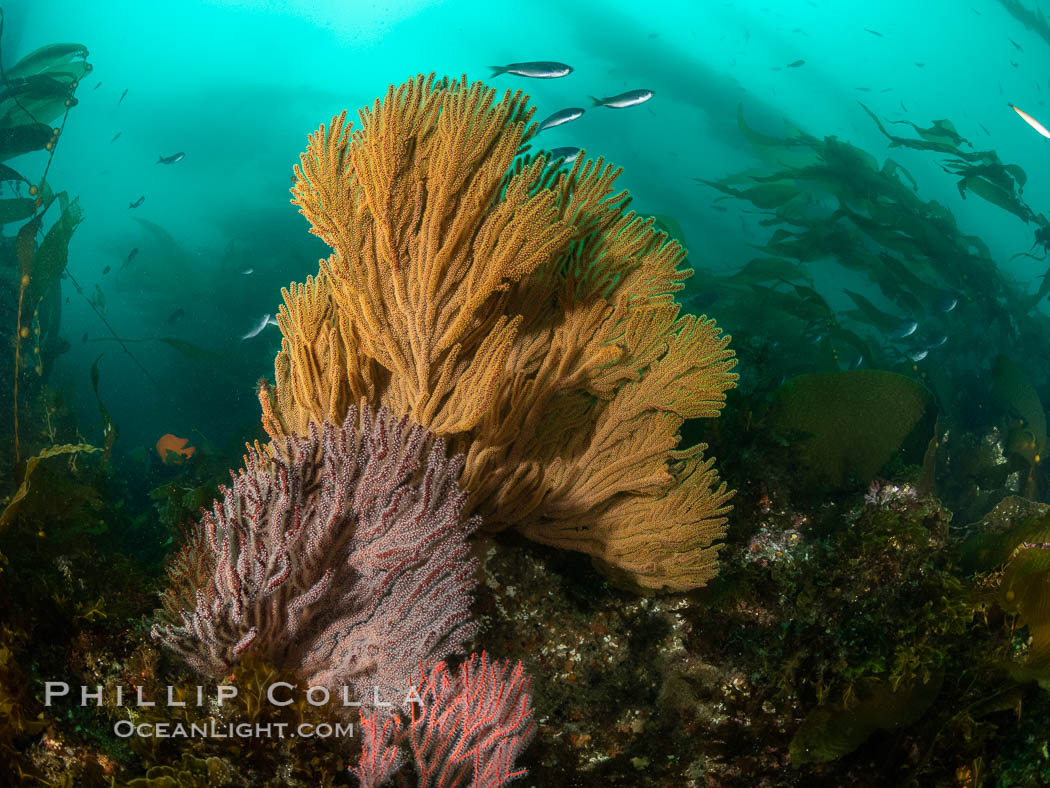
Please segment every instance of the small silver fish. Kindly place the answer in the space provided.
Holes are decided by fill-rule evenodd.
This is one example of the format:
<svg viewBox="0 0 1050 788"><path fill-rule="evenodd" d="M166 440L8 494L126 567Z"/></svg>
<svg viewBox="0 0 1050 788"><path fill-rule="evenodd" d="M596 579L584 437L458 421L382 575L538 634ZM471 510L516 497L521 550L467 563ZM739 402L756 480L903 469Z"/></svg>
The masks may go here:
<svg viewBox="0 0 1050 788"><path fill-rule="evenodd" d="M651 99L654 95L652 91L647 89L639 89L622 93L611 97L599 98L590 96L595 106L603 106L613 108L622 108L639 105Z"/></svg>
<svg viewBox="0 0 1050 788"><path fill-rule="evenodd" d="M538 127L537 133L568 123L581 117L585 111L583 108L572 107L561 110L554 113L542 121Z"/></svg>
<svg viewBox="0 0 1050 788"><path fill-rule="evenodd" d="M564 77L573 72L573 68L567 64L551 61L537 61L533 62L526 62L512 63L505 66L490 66L493 72L491 76L495 77L505 73L526 77L547 79Z"/></svg>
<svg viewBox="0 0 1050 788"><path fill-rule="evenodd" d="M939 312L946 313L950 312L957 306L958 300L956 296L950 293L946 293L939 297L934 305L935 310Z"/></svg>
<svg viewBox="0 0 1050 788"><path fill-rule="evenodd" d="M567 146L551 149L549 152L551 161L558 159L564 159L563 164L568 165L573 163L581 151L578 147Z"/></svg>
<svg viewBox="0 0 1050 788"><path fill-rule="evenodd" d="M250 275L254 273L254 267L247 267L239 269L239 273L243 275Z"/></svg>
<svg viewBox="0 0 1050 788"><path fill-rule="evenodd" d="M803 338L806 343L812 345L816 345L822 342L828 335L825 327L819 324L815 324L807 327L804 332Z"/></svg>
<svg viewBox="0 0 1050 788"><path fill-rule="evenodd" d="M913 362L919 362L926 358L928 354L928 350L922 350L911 353L909 353L908 356Z"/></svg>
<svg viewBox="0 0 1050 788"><path fill-rule="evenodd" d="M259 334L269 325L277 325L276 321L272 318L271 314L267 313L257 322L249 332L241 337L241 341L253 338Z"/></svg>
<svg viewBox="0 0 1050 788"><path fill-rule="evenodd" d="M888 333L888 336L893 339L903 339L913 334L918 327L918 323L913 320L905 320L895 329Z"/></svg>
<svg viewBox="0 0 1050 788"><path fill-rule="evenodd" d="M167 157L159 156L157 163L167 164L171 164L176 163L182 160L185 156L185 152L179 152Z"/></svg>
<svg viewBox="0 0 1050 788"><path fill-rule="evenodd" d="M926 350L933 350L942 347L948 341L948 337L945 335L940 335L931 339L926 345Z"/></svg>

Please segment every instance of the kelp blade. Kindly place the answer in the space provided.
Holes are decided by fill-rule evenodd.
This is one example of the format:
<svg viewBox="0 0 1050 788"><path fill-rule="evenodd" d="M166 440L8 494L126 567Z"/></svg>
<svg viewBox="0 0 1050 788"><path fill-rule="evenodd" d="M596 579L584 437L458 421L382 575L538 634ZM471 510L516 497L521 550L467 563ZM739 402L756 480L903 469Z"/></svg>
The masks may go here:
<svg viewBox="0 0 1050 788"><path fill-rule="evenodd" d="M0 529L6 526L15 516L21 502L29 492L31 476L39 463L44 459L58 455L85 452L91 453L99 451L99 448L86 444L65 444L47 448L27 461L25 473L22 483L6 507L0 515Z"/></svg>
<svg viewBox="0 0 1050 788"><path fill-rule="evenodd" d="M6 99L1 105L0 126L9 127L34 123L49 123L62 115L68 108L76 103L70 80L60 80L48 75L38 75L31 78L17 90L17 96Z"/></svg>
<svg viewBox="0 0 1050 788"><path fill-rule="evenodd" d="M89 53L85 45L74 43L57 43L41 47L27 55L5 71L5 75L8 79L21 78L41 72L61 64L71 63L75 58L86 58Z"/></svg>
<svg viewBox="0 0 1050 788"><path fill-rule="evenodd" d="M4 224L28 218L32 216L35 210L35 200L31 198L13 198L9 199L0 200L0 224Z"/></svg>
<svg viewBox="0 0 1050 788"><path fill-rule="evenodd" d="M0 127L0 160L6 160L27 153L43 149L52 138L52 127L44 123L31 123L23 125L10 127Z"/></svg>
<svg viewBox="0 0 1050 788"><path fill-rule="evenodd" d="M61 276L68 260L68 245L73 233L83 217L77 198L67 204L60 217L46 234L35 255L31 274L30 287L34 298L42 297L47 288Z"/></svg>

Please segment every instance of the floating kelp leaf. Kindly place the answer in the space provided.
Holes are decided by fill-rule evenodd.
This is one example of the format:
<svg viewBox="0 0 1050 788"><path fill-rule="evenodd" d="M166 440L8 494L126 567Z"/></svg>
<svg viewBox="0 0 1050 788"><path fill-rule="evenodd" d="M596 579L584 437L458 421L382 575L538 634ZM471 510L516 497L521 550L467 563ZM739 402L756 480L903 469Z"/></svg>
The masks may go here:
<svg viewBox="0 0 1050 788"><path fill-rule="evenodd" d="M904 147L919 150L929 150L954 155L970 161L981 161L986 154L981 152L967 152L960 150L957 144L951 141L950 129L946 127L937 128L937 122L934 129L919 130L921 137L924 131L927 138L920 140L898 137L889 133L875 114L862 103L857 102L873 120L879 129L890 141L890 147ZM911 123L906 121L893 121L901 122Z"/></svg>
<svg viewBox="0 0 1050 788"><path fill-rule="evenodd" d="M1011 195L1020 194L1026 181L1027 176L1021 168L1016 165L1003 165L996 156L993 161L980 164L953 159L942 162L941 167L947 172L969 178L983 178Z"/></svg>
<svg viewBox="0 0 1050 788"><path fill-rule="evenodd" d="M858 683L856 692L857 700L847 708L841 704L820 706L809 713L791 741L789 748L793 767L809 763L825 763L849 754L862 744L877 730L895 731L912 724L921 718L937 697L943 681L943 674L932 677L927 683L894 688L890 682L872 679Z"/></svg>
<svg viewBox="0 0 1050 788"><path fill-rule="evenodd" d="M9 127L0 127L0 160L6 160L19 155L43 149L52 138L53 132L51 127L46 123L30 123L24 125Z"/></svg>
<svg viewBox="0 0 1050 788"><path fill-rule="evenodd" d="M57 97L66 98L71 94L71 84L67 81L48 75L35 75L20 80L10 81L4 86L4 90L0 95L0 102L16 96L21 104L28 101L53 99Z"/></svg>
<svg viewBox="0 0 1050 788"><path fill-rule="evenodd" d="M1037 3L1034 10L1028 7L1028 4L1020 2L1020 0L999 0L1000 5L1015 18L1023 24L1026 29L1033 31L1042 37L1046 42L1050 44L1050 25Z"/></svg>
<svg viewBox="0 0 1050 788"><path fill-rule="evenodd" d="M788 438L796 436L797 457L800 463L798 478L803 485L816 490L845 490L865 486L883 466L898 457L917 463L921 462L935 423L936 413L930 392L913 379L890 372L870 370L856 370L825 374L809 374L793 378L778 389L764 421L767 427Z"/></svg>
<svg viewBox="0 0 1050 788"><path fill-rule="evenodd" d="M40 72L43 75L70 82L82 80L85 76L93 70L93 65L85 61L74 61L69 63L55 64Z"/></svg>
<svg viewBox="0 0 1050 788"><path fill-rule="evenodd" d="M1009 173L1016 183L1019 191L1022 191L1027 181L1027 176L1025 172L1020 166L1013 164L1007 164L1002 167Z"/></svg>
<svg viewBox="0 0 1050 788"><path fill-rule="evenodd" d="M764 183L748 189L737 189L720 182L694 178L694 180L709 186L729 195L747 200L758 208L771 209L782 205L797 196L800 192L799 186L792 182L788 183Z"/></svg>
<svg viewBox="0 0 1050 788"><path fill-rule="evenodd" d="M86 58L89 53L86 47L80 44L72 43L57 43L41 47L22 58L14 65L5 70L6 79L22 78L38 73L64 63L70 63L76 58Z"/></svg>
<svg viewBox="0 0 1050 788"><path fill-rule="evenodd" d="M1032 219L1032 211L1011 192L981 176L969 175L960 180L957 185L961 196L965 199L967 190L1017 216L1027 223Z"/></svg>
<svg viewBox="0 0 1050 788"><path fill-rule="evenodd" d="M68 245L74 231L83 218L78 198L64 204L65 192L59 195L60 204L65 205L60 217L48 231L40 245L33 260L30 285L34 299L39 299L50 285L60 277L66 266L68 259Z"/></svg>
<svg viewBox="0 0 1050 788"><path fill-rule="evenodd" d="M8 89L0 98L3 102L0 106L0 124L4 127L35 123L49 123L60 116L76 103L70 82L56 79L50 76L40 75L31 77L19 85ZM13 93L17 93L17 99L8 97Z"/></svg>
<svg viewBox="0 0 1050 788"><path fill-rule="evenodd" d="M14 198L0 200L0 224L4 224L25 219L33 215L36 207L34 198Z"/></svg>
<svg viewBox="0 0 1050 788"><path fill-rule="evenodd" d="M20 503L29 491L31 477L38 464L44 459L58 455L85 452L90 453L101 450L88 444L66 444L49 447L27 461L26 468L22 483L0 516L0 529L7 525L16 515Z"/></svg>
<svg viewBox="0 0 1050 788"><path fill-rule="evenodd" d="M895 120L888 123L910 125L923 140L958 146L969 143L959 134L950 120L935 120L932 127L923 129L909 120Z"/></svg>
<svg viewBox="0 0 1050 788"><path fill-rule="evenodd" d="M6 165L0 164L0 181L19 181L28 183L29 181L19 173Z"/></svg>

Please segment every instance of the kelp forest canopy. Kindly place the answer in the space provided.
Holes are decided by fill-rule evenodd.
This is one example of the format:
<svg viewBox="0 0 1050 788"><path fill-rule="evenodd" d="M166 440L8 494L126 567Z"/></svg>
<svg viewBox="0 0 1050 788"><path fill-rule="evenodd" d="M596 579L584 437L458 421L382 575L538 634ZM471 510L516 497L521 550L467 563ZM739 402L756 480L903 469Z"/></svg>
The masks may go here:
<svg viewBox="0 0 1050 788"><path fill-rule="evenodd" d="M915 177L891 156L878 157L836 137L818 138L795 129L782 138L763 134L749 127L741 104L737 125L763 164L748 171L701 183L722 193L718 201L737 200L752 205L767 236L752 243L758 254L729 276L701 272L684 296L685 304L703 304L736 336L744 396L773 391L784 380L803 372L874 368L915 376L934 393L944 425L996 422L1002 414L1006 452L1025 465L1026 485L1038 485L1045 427L1035 390L1045 390L1050 376L1050 359L1044 349L1050 326L1045 303L1050 290L1050 268L1034 288L1009 274L1010 261L996 260L983 240L959 227L948 205L924 199ZM994 150L977 150L944 118L925 126L908 121L885 121L860 104L891 148L928 152L942 172L955 180L960 198L981 200L1011 214L1029 227L1031 248L1014 257L1044 260L1050 247L1050 219L1024 201L1025 171L1016 164L1003 163ZM837 270L868 285L834 289ZM832 308L845 297L853 308Z"/></svg>

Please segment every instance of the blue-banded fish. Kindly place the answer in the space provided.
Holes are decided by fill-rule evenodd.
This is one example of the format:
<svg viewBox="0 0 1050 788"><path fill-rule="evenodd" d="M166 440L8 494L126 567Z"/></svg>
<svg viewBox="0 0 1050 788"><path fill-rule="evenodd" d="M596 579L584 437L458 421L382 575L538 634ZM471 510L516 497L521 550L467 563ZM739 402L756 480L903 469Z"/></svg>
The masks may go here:
<svg viewBox="0 0 1050 788"><path fill-rule="evenodd" d="M654 95L652 91L647 89L637 89L609 97L601 98L590 96L595 106L603 106L613 108L624 108L639 105L651 99Z"/></svg>
<svg viewBox="0 0 1050 788"><path fill-rule="evenodd" d="M539 123L537 133L568 123L581 117L585 111L583 108L573 107L557 111Z"/></svg>
<svg viewBox="0 0 1050 788"><path fill-rule="evenodd" d="M504 66L490 66L493 72L491 76L495 77L506 73L524 77L546 79L563 77L572 73L574 68L564 63L552 61L515 62Z"/></svg>

